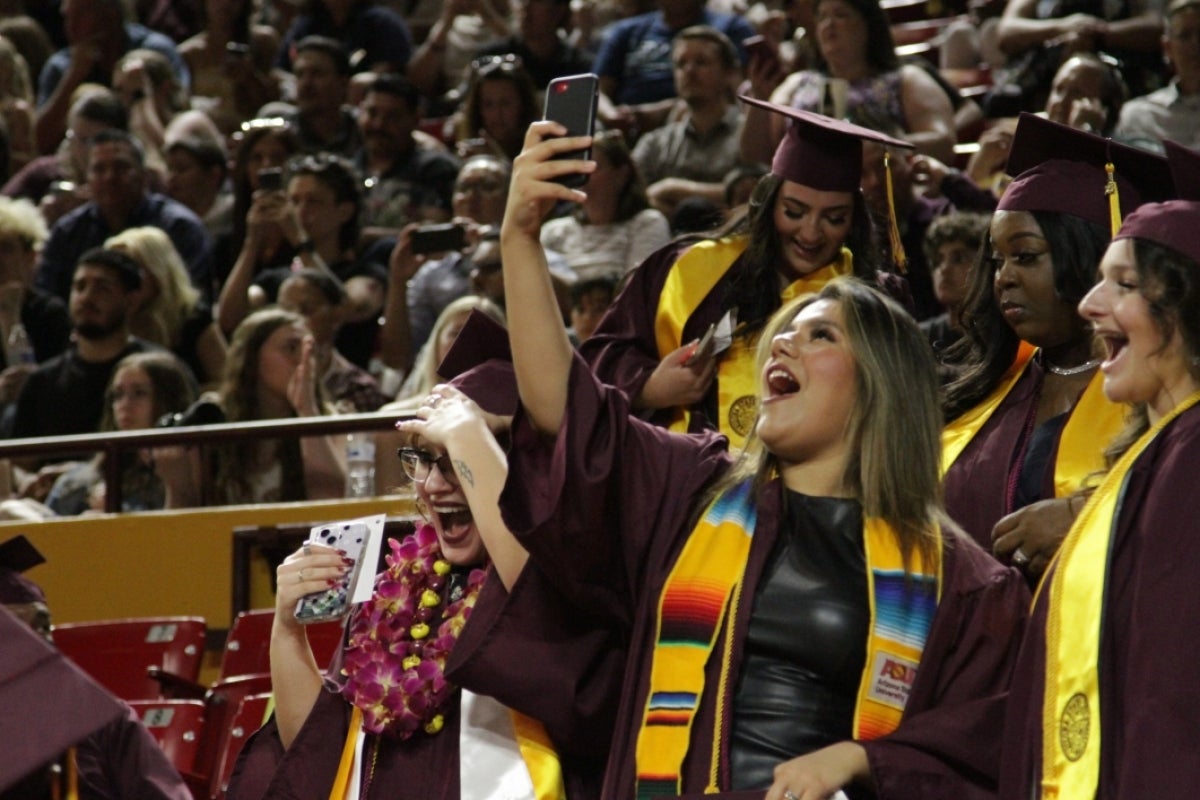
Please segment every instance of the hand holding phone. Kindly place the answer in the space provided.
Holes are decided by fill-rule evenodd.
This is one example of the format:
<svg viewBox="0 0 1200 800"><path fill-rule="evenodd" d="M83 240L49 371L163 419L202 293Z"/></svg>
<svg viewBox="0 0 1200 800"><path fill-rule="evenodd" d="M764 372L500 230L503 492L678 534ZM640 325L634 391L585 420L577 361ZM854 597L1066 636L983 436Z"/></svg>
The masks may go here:
<svg viewBox="0 0 1200 800"><path fill-rule="evenodd" d="M281 191L283 188L283 175L281 167L260 169L257 174L258 184L258 189L262 191Z"/></svg>
<svg viewBox="0 0 1200 800"><path fill-rule="evenodd" d="M693 366L711 357L713 353L713 344L717 326L714 322L708 328L703 336L688 356L682 362L683 366Z"/></svg>
<svg viewBox="0 0 1200 800"><path fill-rule="evenodd" d="M466 228L460 223L448 223L422 226L413 231L411 238L411 252L416 255L456 251L460 251L466 246Z"/></svg>
<svg viewBox="0 0 1200 800"><path fill-rule="evenodd" d="M548 85L545 98L544 119L558 122L566 128L568 137L593 136L599 91L599 79L594 73L555 78ZM556 181L571 188L577 188L587 183L588 177L585 173L571 173L560 177ZM566 152L555 157L560 160L588 160L592 157L590 147L586 149Z"/></svg>
<svg viewBox="0 0 1200 800"><path fill-rule="evenodd" d="M323 545L345 553L345 558L353 559L353 567L338 584L322 591L306 595L297 602L295 613L297 621L306 624L336 619L348 613L351 601L351 592L363 563L363 553L370 532L366 523L356 521L315 527L310 533L307 543Z"/></svg>

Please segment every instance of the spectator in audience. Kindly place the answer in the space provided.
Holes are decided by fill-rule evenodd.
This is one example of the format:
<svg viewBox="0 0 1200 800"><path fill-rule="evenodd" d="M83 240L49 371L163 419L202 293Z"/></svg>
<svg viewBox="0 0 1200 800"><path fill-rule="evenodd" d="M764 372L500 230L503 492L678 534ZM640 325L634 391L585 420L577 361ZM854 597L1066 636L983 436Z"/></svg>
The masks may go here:
<svg viewBox="0 0 1200 800"><path fill-rule="evenodd" d="M944 309L942 313L920 322L921 329L928 337L938 359L945 349L961 338L963 332L962 313L973 268L980 256L980 250L989 221L986 215L968 212L954 212L933 220L926 231L924 245L926 261L931 267L934 296Z"/></svg>
<svg viewBox="0 0 1200 800"><path fill-rule="evenodd" d="M135 16L146 26L168 35L176 42L181 42L199 32L202 26L203 16L203 0L133 0Z"/></svg>
<svg viewBox="0 0 1200 800"><path fill-rule="evenodd" d="M303 317L313 337L316 372L321 378L326 395L337 412L344 413L363 413L377 410L389 400L370 373L347 360L334 346L348 302L344 285L327 273L309 268L305 268L291 274L279 287L278 306Z"/></svg>
<svg viewBox="0 0 1200 800"><path fill-rule="evenodd" d="M116 366L104 395L104 411L99 428L100 432L151 429L164 414L183 412L196 400L197 390L192 374L171 353L149 352L126 356ZM89 461L80 463L64 472L55 482L44 503L61 516L73 516L89 511L105 511L105 455L101 453ZM121 512L159 510L165 506L165 488L154 467L154 456L150 450L121 450Z"/></svg>
<svg viewBox="0 0 1200 800"><path fill-rule="evenodd" d="M595 278L579 280L571 288L571 304L569 334L575 346L591 337L600 321L611 305L617 292L617 282L607 276L600 276Z"/></svg>
<svg viewBox="0 0 1200 800"><path fill-rule="evenodd" d="M678 202L689 197L702 197L717 203L723 203L725 175L738 164L742 114L731 94L740 74L737 50L727 36L713 28L697 26L682 30L672 42L672 64L677 95L686 105L686 112L677 120L642 135L634 148L633 158L646 182L650 203L669 218Z"/></svg>
<svg viewBox="0 0 1200 800"><path fill-rule="evenodd" d="M480 47L493 40L510 34L508 0L448 0L441 5L441 13L409 64L406 74L432 106L435 114L446 114L460 101L460 97L454 96L451 104L447 105L447 92L459 86L472 59Z"/></svg>
<svg viewBox="0 0 1200 800"><path fill-rule="evenodd" d="M99 86L92 90L84 92L71 108L66 135L53 154L40 156L32 161L6 183L2 192L6 196L27 198L39 204L48 225L52 225L62 216L90 199L90 193L87 188L87 154L88 144L92 137L107 129L128 130L128 113L115 93Z"/></svg>
<svg viewBox="0 0 1200 800"><path fill-rule="evenodd" d="M181 86L186 90L190 90L190 73L170 38L125 18L123 0L63 0L62 9L69 46L55 53L46 63L39 76L38 99L37 138L40 152L47 153L52 151L64 134L68 110L73 102L75 90L84 83L94 83L109 87L114 66L123 55L133 49L144 48L158 51L169 59Z"/></svg>
<svg viewBox="0 0 1200 800"><path fill-rule="evenodd" d="M737 166L730 170L723 178L724 190L724 203L726 208L733 211L749 203L755 186L762 177L769 172L765 164L751 163Z"/></svg>
<svg viewBox="0 0 1200 800"><path fill-rule="evenodd" d="M0 34L12 43L25 60L33 93L36 101L36 83L43 67L55 50L56 46L51 40L46 31L30 14L37 9L26 9L24 14L15 14L0 18Z"/></svg>
<svg viewBox="0 0 1200 800"><path fill-rule="evenodd" d="M299 74L294 61L300 49L298 43L307 37L316 35L340 41L349 53L355 54L354 72L367 71L404 73L412 54L412 39L407 24L397 11L369 0L314 0L308 7L308 11L297 18L285 36L278 57L278 66Z"/></svg>
<svg viewBox="0 0 1200 800"><path fill-rule="evenodd" d="M4 182L36 157L34 99L29 69L24 58L10 40L0 33L0 120L8 140L8 163L0 176Z"/></svg>
<svg viewBox="0 0 1200 800"><path fill-rule="evenodd" d="M192 794L161 748L141 722L136 712L90 681L84 690L73 684L79 674L73 670L68 683L58 683L65 673L58 672L53 680L35 690L45 695L62 692L54 712L42 720L15 715L20 726L36 726L50 720L68 720L71 727L82 719L93 720L108 717L103 724L88 725L94 730L66 752L4 789L4 796L16 800L43 800L56 797L100 798L135 797L145 800L191 800ZM45 558L22 536L0 545L0 604L6 609L0 622L0 651L9 656L20 647L8 625L25 624L45 643L53 644L52 619L43 589L20 573L45 562ZM41 655L39 669L49 672L55 668ZM10 737L7 753L22 752ZM113 709L100 714L97 707L102 702ZM59 736L38 737L44 746ZM11 665L4 664L5 673L11 674Z"/></svg>
<svg viewBox="0 0 1200 800"><path fill-rule="evenodd" d="M181 258L167 235L156 227L129 228L107 240L104 246L124 252L133 259L141 270L142 283L132 302L129 326L133 335L168 349L185 364L200 383L207 385L219 380L224 370L227 346L224 336L214 321L211 306L191 284Z"/></svg>
<svg viewBox="0 0 1200 800"><path fill-rule="evenodd" d="M509 478L499 503L535 567L554 577L577 612L597 614L601 626L628 635L625 665L607 696L618 708L604 784L606 798L736 792L742 796L829 798L842 789L913 799L984 797L995 784L1001 741L991 717L1002 713L1029 596L1021 581L960 535L939 502L940 417L933 359L916 325L904 309L861 281L840 276L785 303L766 320L749 390L762 397L743 457L721 436L671 435L637 418L627 394L603 383L571 349L552 302L537 230L550 204L582 196L550 179L579 164L549 161L580 145L550 122L533 127L517 163L503 230L505 283L517 314L509 317L513 362L521 404L513 423ZM484 668L486 652L473 676L459 672L463 686L487 694L503 688ZM901 668L883 630L903 630L908 653ZM579 670L576 677L605 686L603 676Z"/></svg>
<svg viewBox="0 0 1200 800"><path fill-rule="evenodd" d="M480 57L472 61L470 78L460 111L455 116L455 144L458 154L463 158L479 154L492 154L511 160L520 150L523 134L529 123L541 116L536 97L537 91L530 77L520 62L511 55Z"/></svg>
<svg viewBox="0 0 1200 800"><path fill-rule="evenodd" d="M192 95L194 107L203 109L226 135L233 134L243 120L253 118L260 107L280 98L284 74L273 67L280 42L279 34L270 26L251 24L255 0L203 0L204 28L179 46L180 54L193 76Z"/></svg>
<svg viewBox="0 0 1200 800"><path fill-rule="evenodd" d="M584 189L588 198L568 215L549 220L541 230L542 243L547 249L561 254L578 279L583 280L604 276L619 280L652 253L668 243L670 235L667 219L658 209L650 208L643 179L620 131L599 132L593 139L592 156L597 165L596 171L590 175Z"/></svg>
<svg viewBox="0 0 1200 800"><path fill-rule="evenodd" d="M172 70L169 61L159 53L146 49L135 49L124 55L114 67L112 87L129 112L130 130L141 142L145 151L148 165L157 172L163 171L165 165L162 150L165 140L165 129L174 117L188 107L188 99Z"/></svg>
<svg viewBox="0 0 1200 800"><path fill-rule="evenodd" d="M754 30L741 16L716 12L707 8L704 0L660 0L658 10L619 21L608 27L592 69L601 78L600 116L608 123L618 127L627 127L634 122L634 106L651 106L640 110L655 118L655 124L639 126L644 130L656 127L676 99L671 44L680 31L692 26L707 25L724 33L737 46L741 62L746 62L741 42L755 34Z"/></svg>
<svg viewBox="0 0 1200 800"><path fill-rule="evenodd" d="M103 243L105 239L128 228L148 225L164 229L185 261L192 283L203 295L210 296L213 290L211 243L201 220L185 206L164 195L148 191L144 153L136 138L124 131L106 130L93 136L88 145L88 185L93 199L56 221L43 251L36 278L37 285L65 299L69 292L71 275L82 252Z"/></svg>
<svg viewBox="0 0 1200 800"><path fill-rule="evenodd" d="M141 269L128 255L114 250L95 248L84 253L74 271L70 291L69 311L73 334L71 345L61 354L40 365L27 379L17 398L11 431L12 436L22 438L96 432L103 412L104 392L116 364L125 356L158 348L131 335L129 322L134 294L142 286Z"/></svg>
<svg viewBox="0 0 1200 800"><path fill-rule="evenodd" d="M228 163L225 150L219 142L202 136L185 136L168 141L164 149L166 171L165 191L168 196L185 206L201 219L213 243L231 233L233 226L233 195L224 189L228 173Z"/></svg>
<svg viewBox="0 0 1200 800"><path fill-rule="evenodd" d="M1118 68L1110 62L1112 58L1091 53L1081 53L1068 58L1056 73L1051 85L1045 111L1046 117L1055 122L1106 136L1111 136L1123 106L1128 99L1128 91Z"/></svg>
<svg viewBox="0 0 1200 800"><path fill-rule="evenodd" d="M306 153L331 152L352 159L362 146L361 136L352 109L346 105L351 71L347 50L340 41L321 36L309 36L296 43L293 68L296 84L295 111L284 115L292 123L301 144L301 150Z"/></svg>
<svg viewBox="0 0 1200 800"><path fill-rule="evenodd" d="M229 356L217 400L227 422L319 416L329 413L316 369L312 337L300 316L275 307L251 313L238 327L231 340ZM309 436L272 440L236 440L214 446L214 500L222 505L340 498L344 493L343 436ZM174 452L172 459L157 458L157 469L167 487L167 508L193 507L208 500L201 495L201 464L196 451Z"/></svg>
<svg viewBox="0 0 1200 800"><path fill-rule="evenodd" d="M451 301L470 293L470 248L464 252L452 252L426 261L423 256L416 261L406 260L405 265L415 270L409 285L403 280L390 280L389 285L393 294L388 305L391 310L400 292L404 292L408 311L407 320L412 332L411 346L416 351L425 343L439 314ZM479 226L497 226L502 218L512 166L507 160L494 156L482 155L472 157L465 162L456 179L453 203L454 216L465 222L472 235L467 241L476 238ZM396 325L399 314L386 313L384 341L389 341L389 321ZM390 262L393 272L398 268L395 249ZM403 235L397 243L397 250L403 250ZM402 363L389 365L403 369L408 365Z"/></svg>
<svg viewBox="0 0 1200 800"><path fill-rule="evenodd" d="M1114 215L1130 213L1141 204L1171 195L1171 177L1163 158L1027 114L1021 115L1007 170L1015 175L990 220L979 268L973 271L962 315L965 335L945 356L962 371L945 389L944 485L947 509L970 536L1033 578L1040 577L1085 502L1093 476L1104 469L1104 450L1123 425L1124 409L1104 399L1095 331L1077 312L1078 303L1094 282L1098 265L1112 235ZM1118 185L1114 193L1105 188L1111 179Z"/></svg>
<svg viewBox="0 0 1200 800"><path fill-rule="evenodd" d="M899 62L885 12L876 0L816 0L818 59L814 68L795 72L779 83L777 74L764 70L750 72L754 97L769 97L774 103L836 116L852 113L864 106L872 119L887 119L900 128L919 152L933 156L946 163L952 163L956 136L953 109L948 95L923 67ZM786 125L781 117L750 107L742 131L742 158L765 163L782 136ZM844 111L836 107L842 103L834 95L833 80L844 82Z"/></svg>
<svg viewBox="0 0 1200 800"><path fill-rule="evenodd" d="M218 285L223 288L234 265L246 246L248 215L259 187L260 174L263 169L282 171L289 159L299 152L299 141L291 124L279 117L249 120L241 125L237 142L230 181L232 185L233 205L232 234L217 240L215 247L215 268ZM290 262L295 252L279 226L259 219L254 254L255 268Z"/></svg>
<svg viewBox="0 0 1200 800"><path fill-rule="evenodd" d="M0 338L3 344L4 366L0 374L0 409L7 410L16 399L26 379L36 366L62 353L68 346L71 326L65 302L33 286L33 276L38 253L47 236L46 225L30 201L0 197Z"/></svg>
<svg viewBox="0 0 1200 800"><path fill-rule="evenodd" d="M248 233L243 252L221 291L218 318L223 330L230 331L252 309L274 301L281 283L291 273L292 265L288 262L255 272L258 230L266 225L277 225L297 253L301 265L322 270L343 283L348 296L347 315L336 346L351 361L365 368L374 352L379 333L378 318L384 304L388 279L387 268L364 257L360 252L358 236L362 198L362 181L350 163L334 155L300 156L289 163L286 191L259 191L248 216Z"/></svg>
<svg viewBox="0 0 1200 800"><path fill-rule="evenodd" d="M512 11L516 24L512 33L485 44L476 53L476 58L511 54L519 58L540 93L553 78L589 72L591 62L582 52L568 41L564 32L570 28L571 0L513 0Z"/></svg>
<svg viewBox="0 0 1200 800"><path fill-rule="evenodd" d="M1168 139L1193 149L1200 149L1200 0L1174 0L1168 4L1162 36L1162 50L1174 76L1169 84L1146 95L1132 99L1122 108L1115 132L1116 137L1131 144L1158 152L1162 151L1161 140Z"/></svg>
<svg viewBox="0 0 1200 800"><path fill-rule="evenodd" d="M380 75L370 83L359 108L358 121L363 145L355 160L367 183L363 221L365 239L375 239L385 235L396 235L402 227L412 221L440 222L450 218L454 182L461 163L450 154L420 146L413 134L420 119L420 96L412 83L398 74Z"/></svg>
<svg viewBox="0 0 1200 800"><path fill-rule="evenodd" d="M1066 58L1079 52L1108 53L1121 61L1124 81L1134 94L1142 94L1159 87L1162 82L1160 39L1162 28L1161 6L1147 0L1105 4L1096 0L1040 3L1036 0L1008 0L996 31L997 43L1007 58L1005 66L997 72L995 85L989 93L985 105L988 116L1013 116L1022 111L1034 111L1043 107L1055 72Z"/></svg>

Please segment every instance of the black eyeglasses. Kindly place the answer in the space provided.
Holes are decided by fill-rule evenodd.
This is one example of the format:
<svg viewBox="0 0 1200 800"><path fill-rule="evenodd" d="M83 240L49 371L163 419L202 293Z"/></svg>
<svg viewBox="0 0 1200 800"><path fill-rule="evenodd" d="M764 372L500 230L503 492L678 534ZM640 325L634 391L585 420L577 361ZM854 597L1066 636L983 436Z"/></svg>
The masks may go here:
<svg viewBox="0 0 1200 800"><path fill-rule="evenodd" d="M432 466L436 465L444 477L450 477L455 474L448 454L436 456L429 452L418 448L400 448L397 452L406 476L415 483L423 483L429 476Z"/></svg>

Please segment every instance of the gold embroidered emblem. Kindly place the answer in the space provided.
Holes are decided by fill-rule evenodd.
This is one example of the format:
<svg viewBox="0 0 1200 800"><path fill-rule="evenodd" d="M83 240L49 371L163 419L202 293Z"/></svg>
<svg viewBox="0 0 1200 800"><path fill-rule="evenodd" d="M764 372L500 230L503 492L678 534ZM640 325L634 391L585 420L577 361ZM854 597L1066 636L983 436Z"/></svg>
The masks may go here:
<svg viewBox="0 0 1200 800"><path fill-rule="evenodd" d="M1086 696L1081 693L1076 693L1067 701L1060 718L1060 744L1063 752L1067 759L1073 762L1079 760L1085 752L1088 738L1090 723L1090 714Z"/></svg>
<svg viewBox="0 0 1200 800"><path fill-rule="evenodd" d="M728 421L731 429L739 435L745 438L750 433L756 417L758 406L758 399L752 395L746 395L738 398L731 404L728 414Z"/></svg>

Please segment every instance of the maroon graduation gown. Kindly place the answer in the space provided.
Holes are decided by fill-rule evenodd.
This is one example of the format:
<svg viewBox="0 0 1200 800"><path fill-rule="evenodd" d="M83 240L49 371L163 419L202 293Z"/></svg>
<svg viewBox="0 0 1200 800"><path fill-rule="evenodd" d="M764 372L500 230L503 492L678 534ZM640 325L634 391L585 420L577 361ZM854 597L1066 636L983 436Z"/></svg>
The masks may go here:
<svg viewBox="0 0 1200 800"><path fill-rule="evenodd" d="M519 412L515 423L508 481L500 501L506 522L528 548L533 561L576 605L629 636L630 658L612 701L617 707L614 747L605 778L604 798L623 800L633 795L636 738L647 693L658 599L663 584L690 531L696 503L729 463L723 436L678 436L630 417L625 396L600 384L578 358L572 366L568 414L556 439L539 435ZM944 590L903 722L891 736L865 744L880 798L980 798L992 796L999 753L998 737L1011 667L1023 626L1028 594L1018 573L1001 567L963 538L946 550ZM701 792L706 784L714 727L717 696L718 652L708 664L705 692L693 728L692 742L682 770L684 792ZM743 597L753 597L781 521L782 487L773 481L758 496L758 521L746 571ZM741 603L734 642L741 646L753 603ZM739 654L734 653L730 687L736 687ZM730 717L726 715L721 740L728 741ZM730 785L726 763L721 786Z"/></svg>
<svg viewBox="0 0 1200 800"><path fill-rule="evenodd" d="M698 241L694 239L670 244L651 255L631 273L628 282L591 337L581 345L580 352L602 381L619 389L634 400L660 362L655 331L655 323L660 295L672 267L683 252ZM744 252L735 261L693 312L683 327L681 344L702 338L711 324L719 323L726 312L726 296L733 277L748 267ZM716 428L716 421L708 417L717 407L717 384L714 380L704 398L690 409L689 431L697 432ZM880 289L911 309L912 302L907 283L898 275L880 272L877 276ZM674 418L673 409L663 409L643 417L658 425L667 426Z"/></svg>
<svg viewBox="0 0 1200 800"><path fill-rule="evenodd" d="M1001 518L1013 511L1010 482L1013 471L1018 469L1036 410L1044 372L1037 358L1030 361L1024 373L948 470L944 478L944 493L946 509L952 518L987 552L992 552L992 529ZM1042 498L1051 498L1055 496L1053 467L1049 467L1042 485ZM1057 441L1048 463L1052 465L1057 455Z"/></svg>
<svg viewBox="0 0 1200 800"><path fill-rule="evenodd" d="M558 751L569 799L596 797L612 725L612 709L606 696L590 696L575 676L596 670L604 675L616 672L624 654L609 632L571 610L532 566L525 569L510 594L514 604L543 609L544 631L522 626L496 632L490 622L500 604L510 598L492 571L448 661L447 678L459 686L454 664L465 661L489 675L501 686L495 695L502 703L543 721ZM335 691L325 690L290 747L285 753L273 718L249 740L237 762L228 795L229 799L292 798L307 800L327 797L334 780L350 720L351 706ZM444 711L445 727L434 736L419 732L404 742L383 739L367 796L400 800L457 800L460 796L459 738L460 734L459 694L455 692ZM473 653L483 646L499 667Z"/></svg>
<svg viewBox="0 0 1200 800"><path fill-rule="evenodd" d="M1195 677L1200 658L1200 639L1195 630L1200 616L1200 594L1195 573L1200 560L1200 494L1197 490L1196 466L1200 461L1200 408L1192 408L1170 424L1140 456L1130 471L1117 513L1105 590L1099 667L1101 746L1098 800L1193 797L1200 782L1200 758L1196 753L1197 722L1200 718L1200 684ZM1027 800L1041 775L1042 719L1046 641L1047 593L1043 587L1022 644L1007 716L1001 774L1001 798Z"/></svg>

